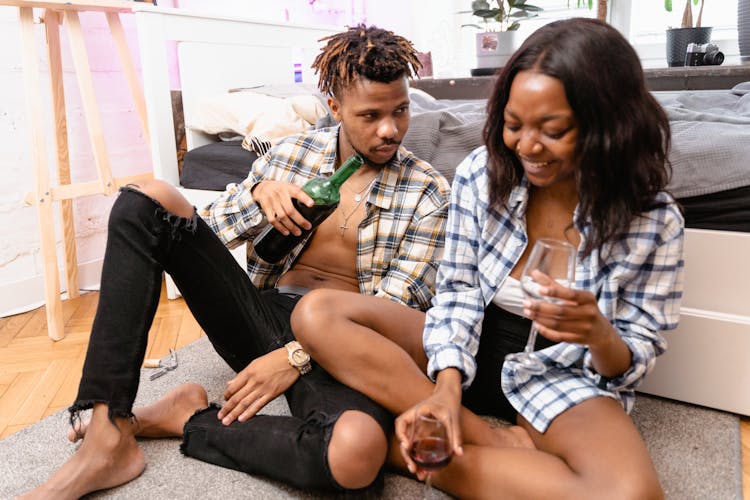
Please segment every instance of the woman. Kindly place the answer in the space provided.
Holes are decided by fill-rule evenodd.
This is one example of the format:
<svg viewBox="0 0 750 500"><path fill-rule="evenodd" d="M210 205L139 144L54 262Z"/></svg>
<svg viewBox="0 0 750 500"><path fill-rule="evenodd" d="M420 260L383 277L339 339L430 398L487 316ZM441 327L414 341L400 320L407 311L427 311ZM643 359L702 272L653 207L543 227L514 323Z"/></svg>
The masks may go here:
<svg viewBox="0 0 750 500"><path fill-rule="evenodd" d="M639 59L627 41L610 25L590 19L571 19L546 25L530 36L502 70L489 101L483 147L471 153L457 169L450 208L444 258L439 269L437 294L426 316L381 299L342 296L335 292L311 293L300 302L291 321L297 337L317 362L333 375L398 415L396 432L408 470L424 477L407 455L414 405L446 405L452 417L450 433L455 455L450 465L434 474L434 484L458 497L609 498L662 498L659 481L643 441L627 414L634 404L634 390L667 346L659 331L676 327L682 290L683 220L678 206L664 190L668 179L669 124L666 116L645 87ZM567 240L579 250L574 287L549 282L541 293L562 300L556 304L518 298L518 280L534 243L542 237ZM536 449L502 446L484 441L473 412L505 418L526 431ZM542 335L535 354L547 368L541 375L522 375L503 365L505 354L522 351L532 320Z"/></svg>

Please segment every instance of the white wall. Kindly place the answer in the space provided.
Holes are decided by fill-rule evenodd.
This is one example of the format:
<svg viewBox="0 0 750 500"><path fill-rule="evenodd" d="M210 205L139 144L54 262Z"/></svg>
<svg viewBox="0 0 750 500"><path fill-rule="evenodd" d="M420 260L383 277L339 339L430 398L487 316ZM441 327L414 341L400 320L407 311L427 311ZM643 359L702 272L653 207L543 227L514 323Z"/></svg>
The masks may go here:
<svg viewBox="0 0 750 500"><path fill-rule="evenodd" d="M367 22L393 31L410 39L419 51L432 53L434 78L469 77L471 68L476 66L474 52L474 35L476 30L472 28L460 28L461 24L471 21L471 16L457 13L469 9L470 2L466 0L434 0L424 1L381 0L367 3Z"/></svg>

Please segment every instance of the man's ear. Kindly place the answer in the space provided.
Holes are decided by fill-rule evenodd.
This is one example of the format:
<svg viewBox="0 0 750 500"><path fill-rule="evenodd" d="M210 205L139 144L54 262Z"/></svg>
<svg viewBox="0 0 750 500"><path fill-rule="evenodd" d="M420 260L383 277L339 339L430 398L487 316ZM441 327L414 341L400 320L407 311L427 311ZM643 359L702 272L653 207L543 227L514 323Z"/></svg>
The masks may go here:
<svg viewBox="0 0 750 500"><path fill-rule="evenodd" d="M339 100L335 97L331 96L332 97L328 97L328 105L330 110L333 117L337 122L341 122L341 104Z"/></svg>

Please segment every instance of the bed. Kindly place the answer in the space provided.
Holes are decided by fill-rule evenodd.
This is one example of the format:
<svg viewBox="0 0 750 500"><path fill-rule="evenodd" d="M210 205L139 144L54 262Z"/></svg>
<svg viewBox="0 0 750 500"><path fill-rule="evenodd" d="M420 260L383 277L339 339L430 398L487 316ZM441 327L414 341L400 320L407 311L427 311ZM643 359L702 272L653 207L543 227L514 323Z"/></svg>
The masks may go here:
<svg viewBox="0 0 750 500"><path fill-rule="evenodd" d="M750 139L744 142L725 132L730 130L750 131L750 94L744 97L724 91L654 92L669 112L675 145L670 155L676 173L670 188L686 208L685 292L679 329L664 333L670 345L640 389L645 393L750 416L750 345L750 296L744 284L750 283L750 268L745 261L750 254L750 158ZM166 9L143 9L136 13L151 136L155 177L164 179L179 187L194 204L201 205L216 196L224 183L242 180L256 153L243 146L241 136L227 141L194 127L200 103L230 89L257 90L259 85L293 84L293 57L303 52L309 59L318 51L317 39L336 30L329 27L276 25L256 21L192 15ZM467 152L480 144L482 91L445 102L415 88L412 93L412 125L403 145L437 166L450 178L454 167ZM175 147L173 115L169 95L166 52L153 49L169 41L176 42L181 81L187 149L181 179ZM731 116L712 105L718 102L728 105L728 100L740 101L747 115ZM696 124L692 119L709 123L711 132L696 143ZM211 164L225 166L236 159L232 173L212 173ZM200 162L209 173L196 174L192 166ZM263 61L261 69L257 64L237 64L240 60ZM698 102L705 106L698 111L689 107ZM727 172L729 163L738 171ZM172 286L171 298L178 293ZM325 124L325 117L315 124Z"/></svg>

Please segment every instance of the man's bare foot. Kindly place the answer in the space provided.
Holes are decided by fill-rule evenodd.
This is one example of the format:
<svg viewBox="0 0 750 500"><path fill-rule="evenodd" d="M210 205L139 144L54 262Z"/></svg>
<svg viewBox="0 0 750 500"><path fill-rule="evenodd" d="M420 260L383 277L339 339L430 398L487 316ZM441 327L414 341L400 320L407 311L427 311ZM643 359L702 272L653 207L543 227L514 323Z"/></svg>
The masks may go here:
<svg viewBox="0 0 750 500"><path fill-rule="evenodd" d="M187 383L173 389L157 401L149 405L133 410L135 417L130 424L133 435L140 437L158 438L171 437L182 437L184 424L195 412L208 406L207 394L204 388L198 384L192 383ZM68 432L68 439L72 442L76 442L87 434L88 423L82 422Z"/></svg>
<svg viewBox="0 0 750 500"><path fill-rule="evenodd" d="M107 405L96 403L86 437L82 444L71 458L43 484L20 498L25 499L41 499L72 500L94 491L123 484L139 476L145 468L145 460L143 454L134 437L127 418L115 418L116 426L109 421Z"/></svg>

